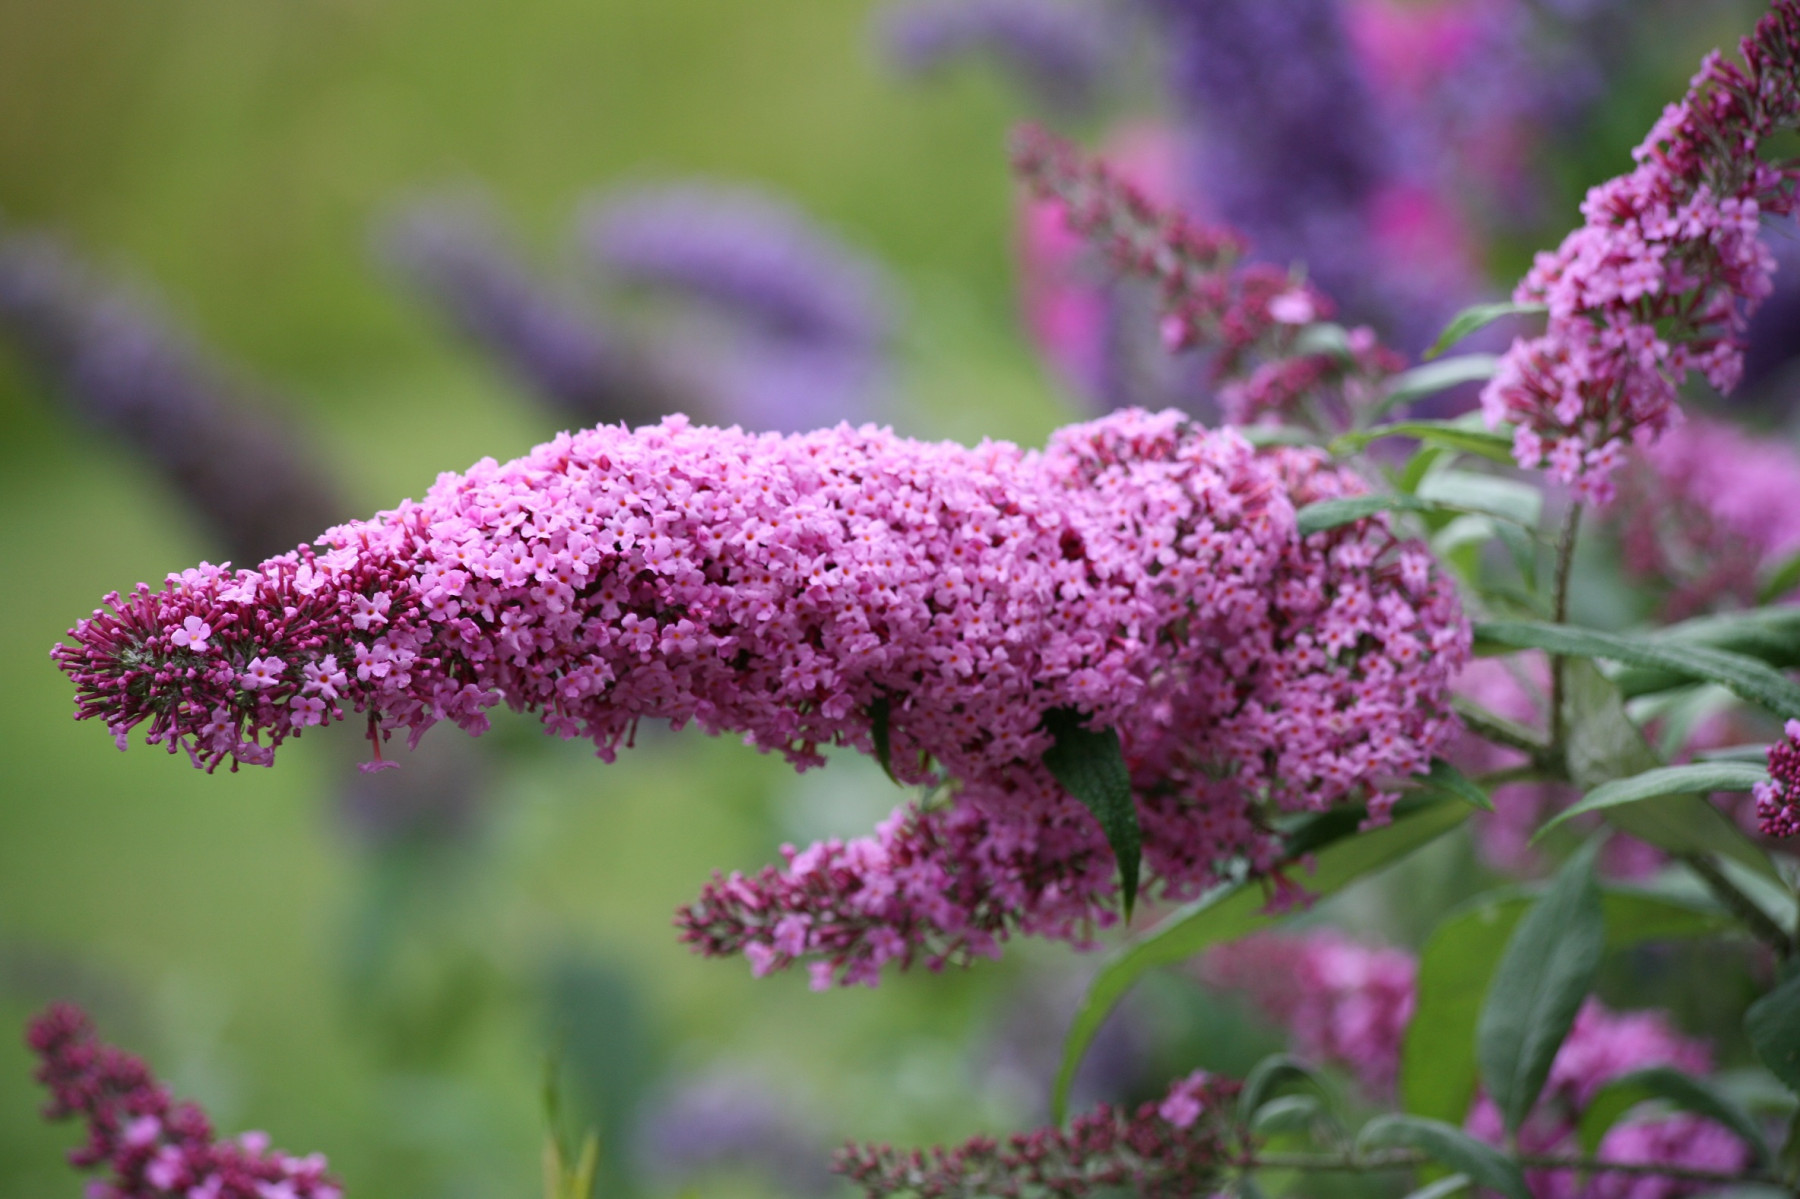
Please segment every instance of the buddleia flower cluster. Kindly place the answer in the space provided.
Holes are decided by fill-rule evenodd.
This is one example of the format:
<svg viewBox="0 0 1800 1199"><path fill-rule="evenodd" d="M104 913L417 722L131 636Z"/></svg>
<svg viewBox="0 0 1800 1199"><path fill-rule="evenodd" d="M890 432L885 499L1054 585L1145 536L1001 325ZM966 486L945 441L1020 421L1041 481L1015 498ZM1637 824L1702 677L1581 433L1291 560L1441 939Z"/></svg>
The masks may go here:
<svg viewBox="0 0 1800 1199"><path fill-rule="evenodd" d="M1735 387L1742 369L1742 337L1750 312L1770 290L1774 259L1758 237L1762 219L1795 211L1795 171L1757 156L1764 141L1800 118L1795 59L1800 55L1800 7L1779 3L1741 43L1742 66L1709 55L1682 102L1671 105L1635 152L1636 169L1591 189L1581 208L1586 221L1554 251L1541 253L1514 295L1517 301L1544 304L1549 313L1546 333L1514 343L1481 396L1489 425L1515 425L1514 456L1524 468L1544 467L1556 481L1572 484L1578 497L1604 503L1615 493L1609 476L1622 464L1628 445L1651 443L1680 421L1676 389L1696 370L1722 392Z"/></svg>
<svg viewBox="0 0 1800 1199"><path fill-rule="evenodd" d="M1243 1146L1231 1120L1239 1084L1198 1071L1174 1083L1160 1102L1145 1103L1132 1112L1104 1104L1071 1120L1066 1128L1050 1127L1012 1136L1003 1142L980 1136L952 1149L903 1152L884 1146L850 1146L840 1153L833 1167L870 1196L913 1195L928 1199L1059 1196L1067 1199L1116 1194L1121 1187L1149 1199L1173 1199L1211 1193Z"/></svg>
<svg viewBox="0 0 1800 1199"><path fill-rule="evenodd" d="M68 1155L78 1169L104 1171L85 1191L89 1199L339 1199L343 1190L327 1172L324 1158L317 1154L297 1158L271 1149L268 1135L252 1131L232 1140L218 1139L205 1113L196 1104L175 1102L141 1059L97 1040L90 1019L76 1007L57 1004L35 1019L28 1030L27 1043L40 1061L35 1077L51 1092L44 1114L51 1120L79 1118L86 1123L87 1139Z"/></svg>
<svg viewBox="0 0 1800 1199"><path fill-rule="evenodd" d="M559 437L519 460L442 476L423 501L327 531L320 542L244 571L204 565L110 600L53 652L78 689L78 716L104 721L122 744L131 728L202 766L268 764L281 741L314 725L362 714L378 752L383 736L448 721L479 733L495 703L536 711L555 734L589 738L609 760L643 718L736 733L807 768L830 743L883 754L901 782L957 781L953 804L895 817L874 840L807 850L776 878L722 880L686 924L703 949L746 952L761 969L811 955L867 982L884 961L988 951L1010 927L1071 937L1112 918L1113 864L1097 823L1042 766L1052 714L1119 731L1138 789L1147 863L1170 898L1192 894L1239 854L1268 855L1272 817L1365 800L1378 820L1395 795L1386 785L1421 770L1454 727L1445 692L1468 653L1469 632L1450 584L1379 518L1300 538L1295 508L1360 489L1314 450L1255 451L1235 433L1206 431L1176 413L1126 412L1059 432L1044 452L912 442L870 426L787 437L694 427L677 418L635 432L612 426Z"/></svg>

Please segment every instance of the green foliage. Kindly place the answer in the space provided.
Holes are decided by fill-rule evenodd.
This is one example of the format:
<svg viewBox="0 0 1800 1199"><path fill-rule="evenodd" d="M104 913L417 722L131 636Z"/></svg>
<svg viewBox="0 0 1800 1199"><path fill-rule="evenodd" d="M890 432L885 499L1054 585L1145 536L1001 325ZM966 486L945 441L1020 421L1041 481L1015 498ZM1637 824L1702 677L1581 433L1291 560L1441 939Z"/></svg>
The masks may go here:
<svg viewBox="0 0 1800 1199"><path fill-rule="evenodd" d="M1354 522L1380 512L1398 510L1431 511L1435 506L1410 495L1379 494L1320 501L1308 504L1297 511L1297 529L1304 536L1309 535Z"/></svg>
<svg viewBox="0 0 1800 1199"><path fill-rule="evenodd" d="M1086 1049L1113 1007L1148 970L1185 960L1207 947L1279 924L1289 913L1269 911L1270 894L1262 880L1221 885L1184 906L1107 956L1090 985L1065 1037L1063 1056L1052 1097L1052 1111L1059 1122L1063 1117L1073 1076ZM1332 830L1327 837L1305 828L1289 839L1289 869L1300 854L1313 854L1312 870L1303 880L1311 893L1327 895L1421 847L1461 824L1471 810L1463 803L1430 798L1402 799L1389 825L1357 834L1354 813L1329 812L1312 823Z"/></svg>
<svg viewBox="0 0 1800 1199"><path fill-rule="evenodd" d="M1512 890L1485 894L1447 916L1433 931L1419 957L1415 1010L1403 1040L1399 1086L1403 1108L1412 1113L1459 1123L1466 1116L1477 1085L1476 1029L1482 1005L1507 942L1534 899ZM1603 888L1601 898L1608 950L1618 951L1647 941L1704 936L1728 927L1728 919L1714 906L1625 888Z"/></svg>
<svg viewBox="0 0 1800 1199"><path fill-rule="evenodd" d="M1125 919L1130 922L1138 892L1141 852L1141 830L1131 790L1131 783L1117 731L1087 729L1082 715L1070 709L1055 709L1045 716L1045 725L1055 741L1042 760L1056 780L1096 816L1114 853L1120 873Z"/></svg>
<svg viewBox="0 0 1800 1199"><path fill-rule="evenodd" d="M1800 607L1781 606L1697 617L1674 624L1649 634L1652 640L1700 646L1744 655L1778 668L1800 666ZM1629 698L1687 685L1692 679L1682 672L1634 665L1621 671L1616 680L1622 693Z"/></svg>
<svg viewBox="0 0 1800 1199"><path fill-rule="evenodd" d="M1442 758L1433 758L1429 770L1423 775L1415 777L1415 784L1456 798L1478 810L1492 812L1494 808L1488 794L1453 765Z"/></svg>
<svg viewBox="0 0 1800 1199"><path fill-rule="evenodd" d="M1751 1006L1746 1014L1744 1028L1759 1059L1793 1092L1800 1095L1800 971L1790 972L1786 980Z"/></svg>
<svg viewBox="0 0 1800 1199"><path fill-rule="evenodd" d="M1439 337L1421 356L1427 360L1438 358L1450 347L1476 331L1500 319L1518 315L1540 315L1548 312L1547 306L1540 303L1497 302L1476 305L1466 308L1453 317Z"/></svg>
<svg viewBox="0 0 1800 1199"><path fill-rule="evenodd" d="M1760 766L1735 762L1708 762L1655 768L1626 778L1612 780L1588 792L1581 800L1565 809L1543 825L1533 837L1536 841L1571 818L1590 812L1601 811L1673 796L1747 791L1768 776Z"/></svg>
<svg viewBox="0 0 1800 1199"><path fill-rule="evenodd" d="M1537 1101L1555 1056L1595 978L1605 946L1605 930L1599 892L1593 877L1593 861L1601 841L1591 839L1559 871L1551 887L1517 925L1499 962L1476 1027L1477 1055L1486 1092L1502 1113L1509 1133L1517 1130Z"/></svg>
<svg viewBox="0 0 1800 1199"><path fill-rule="evenodd" d="M1373 410L1371 415L1379 415L1465 383L1486 381L1494 375L1500 359L1494 354L1474 353L1427 363L1405 371L1391 379L1386 393Z"/></svg>
<svg viewBox="0 0 1800 1199"><path fill-rule="evenodd" d="M1405 437L1417 439L1427 446L1474 454L1505 465L1512 464L1511 436L1459 418L1454 420L1424 420L1402 421L1344 434L1331 443L1333 453L1344 454L1359 450L1377 440L1388 437ZM1425 371L1440 369L1434 366L1419 369Z"/></svg>
<svg viewBox="0 0 1800 1199"><path fill-rule="evenodd" d="M1479 1184L1513 1199L1533 1199L1520 1167L1499 1150L1475 1139L1458 1127L1444 1122L1416 1116L1391 1114L1376 1117L1363 1127L1356 1140L1356 1150L1361 1155L1380 1148L1403 1147L1415 1149Z"/></svg>
<svg viewBox="0 0 1800 1199"><path fill-rule="evenodd" d="M1540 622L1514 621L1478 623L1474 630L1478 642L1515 649L1538 649L1559 655L1612 660L1627 664L1663 669L1690 679L1714 682L1786 719L1800 718L1800 687L1755 658L1703 646L1664 640L1640 634L1614 634L1591 629Z"/></svg>

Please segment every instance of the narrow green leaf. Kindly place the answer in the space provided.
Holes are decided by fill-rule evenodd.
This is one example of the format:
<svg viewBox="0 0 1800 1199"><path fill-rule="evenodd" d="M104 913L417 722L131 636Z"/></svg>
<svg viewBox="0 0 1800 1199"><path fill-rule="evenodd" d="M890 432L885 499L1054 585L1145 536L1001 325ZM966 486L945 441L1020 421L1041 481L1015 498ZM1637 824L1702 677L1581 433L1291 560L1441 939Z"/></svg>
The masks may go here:
<svg viewBox="0 0 1800 1199"><path fill-rule="evenodd" d="M1359 1155L1374 1149L1403 1147L1416 1149L1455 1171L1467 1175L1480 1185L1499 1192L1511 1199L1532 1199L1521 1168L1501 1151L1474 1138L1460 1128L1445 1122L1415 1116L1391 1114L1377 1117L1364 1126L1357 1138L1355 1148Z"/></svg>
<svg viewBox="0 0 1800 1199"><path fill-rule="evenodd" d="M1454 452L1435 446L1425 445L1418 448L1409 458L1395 478L1396 489L1402 494L1414 494L1420 482L1433 467L1446 458L1454 459Z"/></svg>
<svg viewBox="0 0 1800 1199"><path fill-rule="evenodd" d="M1452 1173L1406 1195L1403 1199L1444 1199L1471 1186L1473 1181L1468 1175L1461 1173Z"/></svg>
<svg viewBox="0 0 1800 1199"><path fill-rule="evenodd" d="M1546 313L1548 309L1545 304L1501 302L1471 306L1459 312L1450 322L1434 344L1421 355L1426 360L1435 359L1451 346L1483 327L1505 317L1517 315L1534 315Z"/></svg>
<svg viewBox="0 0 1800 1199"><path fill-rule="evenodd" d="M1541 622L1487 622L1475 626L1476 640L1518 649L1541 649L1559 655L1608 659L1628 664L1665 669L1695 679L1716 683L1786 719L1800 718L1800 687L1755 658L1699 645Z"/></svg>
<svg viewBox="0 0 1800 1199"><path fill-rule="evenodd" d="M1745 1028L1753 1048L1763 1064L1793 1092L1800 1095L1800 973L1795 973L1775 989L1752 1004L1745 1016Z"/></svg>
<svg viewBox="0 0 1800 1199"><path fill-rule="evenodd" d="M1160 923L1111 952L1101 964L1066 1034L1062 1062L1051 1099L1056 1121L1062 1121L1073 1076L1089 1043L1112 1008L1147 971L1184 960L1206 948L1281 923L1289 914L1268 912L1269 895L1261 879L1245 883L1220 885L1168 915ZM1327 895L1398 859L1460 825L1471 811L1462 803L1433 798L1408 798L1397 805L1391 824L1357 834L1357 814L1329 812L1307 827L1319 838L1303 847L1290 839L1288 861L1310 853L1313 869L1300 880L1312 894ZM1348 817L1332 823L1340 834L1328 841L1321 836L1326 818Z"/></svg>
<svg viewBox="0 0 1800 1199"><path fill-rule="evenodd" d="M1721 791L1744 792L1768 777L1761 766L1730 762L1710 762L1656 768L1627 778L1613 780L1589 791L1583 799L1564 810L1543 825L1533 837L1534 842L1562 823L1581 814L1677 795L1704 795Z"/></svg>
<svg viewBox="0 0 1800 1199"><path fill-rule="evenodd" d="M1576 659L1565 663L1565 723L1568 729L1566 759L1571 779L1576 785L1591 790L1662 767L1662 762L1637 726L1629 718L1617 688L1589 661ZM1769 855L1736 825L1705 800L1695 795L1672 795L1654 804L1622 805L1605 811L1608 822L1626 833L1678 855L1710 852L1739 862L1770 878L1780 877Z"/></svg>
<svg viewBox="0 0 1800 1199"><path fill-rule="evenodd" d="M1267 1138L1282 1134L1307 1132L1318 1122L1324 1111L1323 1102L1315 1095L1290 1095L1274 1099L1259 1107L1246 1125L1252 1134L1259 1138Z"/></svg>
<svg viewBox="0 0 1800 1199"><path fill-rule="evenodd" d="M1417 495L1421 498L1455 509L1483 513L1532 529L1537 527L1541 516L1542 494L1536 487L1510 480L1462 471L1447 470L1433 473L1421 481Z"/></svg>
<svg viewBox="0 0 1800 1199"><path fill-rule="evenodd" d="M1477 419L1474 423L1462 418L1450 420L1416 420L1395 422L1343 434L1334 439L1328 447L1336 456L1357 451L1376 441L1388 437L1406 437L1416 439L1428 446L1474 454L1508 466L1514 465L1510 426L1490 431Z"/></svg>
<svg viewBox="0 0 1800 1199"><path fill-rule="evenodd" d="M1415 1012L1403 1040L1399 1089L1405 1110L1459 1124L1466 1116L1478 1083L1474 1036L1482 1004L1507 942L1534 898L1514 891L1484 896L1451 913L1434 929L1419 958ZM1624 888L1607 888L1601 894L1608 948L1615 951L1651 940L1709 935L1729 925L1728 916L1711 904Z"/></svg>
<svg viewBox="0 0 1800 1199"><path fill-rule="evenodd" d="M1777 668L1800 666L1800 607L1786 605L1692 618L1647 635L1654 641L1693 645L1745 655ZM1677 671L1632 665L1619 673L1616 680L1627 699L1687 685L1689 677Z"/></svg>
<svg viewBox="0 0 1800 1199"><path fill-rule="evenodd" d="M1485 381L1494 375L1499 362L1497 355L1485 353L1472 353L1427 363L1401 373L1390 380L1387 392L1373 410L1377 415L1466 383Z"/></svg>
<svg viewBox="0 0 1800 1199"><path fill-rule="evenodd" d="M1509 1133L1518 1129L1538 1099L1553 1060L1596 976L1605 945L1604 918L1591 867L1600 842L1593 838L1560 869L1549 890L1516 927L1501 958L1477 1023L1477 1057L1486 1089L1503 1116Z"/></svg>
<svg viewBox="0 0 1800 1199"><path fill-rule="evenodd" d="M1491 812L1495 808L1486 792L1454 766L1442 758L1433 758L1429 770L1423 775L1415 776L1415 781L1422 785L1451 796L1478 810Z"/></svg>
<svg viewBox="0 0 1800 1199"><path fill-rule="evenodd" d="M1318 444L1319 438L1308 430L1292 426L1278 425L1257 425L1237 428L1237 432L1254 447L1261 448L1276 446L1308 446Z"/></svg>
<svg viewBox="0 0 1800 1199"><path fill-rule="evenodd" d="M1760 604L1771 604L1800 586L1800 553L1796 553L1776 567L1759 586L1757 599Z"/></svg>
<svg viewBox="0 0 1800 1199"><path fill-rule="evenodd" d="M1055 740L1043 761L1055 779L1095 815L1114 853L1119 867L1125 920L1129 923L1134 907L1140 878L1141 832L1128 771L1116 731L1087 729L1082 714L1067 708L1053 710L1045 716L1045 726Z"/></svg>
<svg viewBox="0 0 1800 1199"><path fill-rule="evenodd" d="M1247 1124L1259 1109L1273 1097L1279 1088L1290 1083L1304 1083L1322 1094L1326 1092L1326 1088L1314 1070L1304 1062L1288 1054L1278 1053L1263 1057L1246 1076L1238 1096L1237 1115L1239 1124Z"/></svg>
<svg viewBox="0 0 1800 1199"><path fill-rule="evenodd" d="M1326 354L1347 362L1355 361L1355 352L1351 345L1348 332L1342 325L1332 322L1319 321L1308 324L1300 330L1292 344L1291 350L1294 355Z"/></svg>
<svg viewBox="0 0 1800 1199"><path fill-rule="evenodd" d="M890 780L899 784L891 765L891 706L888 696L884 694L874 698L869 705L869 713L871 724L871 737L879 765Z"/></svg>
<svg viewBox="0 0 1800 1199"><path fill-rule="evenodd" d="M1594 1155L1607 1131L1630 1109L1648 1100L1663 1100L1683 1110L1702 1116L1732 1131L1750 1147L1757 1165L1767 1165L1772 1159L1771 1150L1755 1122L1743 1110L1724 1097L1707 1082L1670 1067L1658 1066L1630 1072L1611 1079L1597 1092L1582 1113L1578 1135L1585 1154Z"/></svg>
<svg viewBox="0 0 1800 1199"><path fill-rule="evenodd" d="M1366 518L1378 512L1403 509L1421 511L1430 510L1433 506L1408 495L1379 494L1320 501L1301 507L1296 514L1298 531L1303 537Z"/></svg>

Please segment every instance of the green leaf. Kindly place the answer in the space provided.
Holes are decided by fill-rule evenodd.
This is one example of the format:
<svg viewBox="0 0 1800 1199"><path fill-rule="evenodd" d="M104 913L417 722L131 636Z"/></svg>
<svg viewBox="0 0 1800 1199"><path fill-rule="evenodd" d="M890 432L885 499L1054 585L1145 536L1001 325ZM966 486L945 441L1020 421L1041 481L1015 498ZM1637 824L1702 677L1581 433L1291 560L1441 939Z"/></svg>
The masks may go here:
<svg viewBox="0 0 1800 1199"><path fill-rule="evenodd" d="M1614 634L1573 626L1538 622L1518 621L1479 623L1474 629L1476 640L1517 649L1541 649L1557 655L1608 659L1632 665L1660 668L1695 679L1718 683L1742 698L1766 708L1785 719L1800 719L1800 687L1755 658L1708 647L1635 635Z"/></svg>
<svg viewBox="0 0 1800 1199"><path fill-rule="evenodd" d="M1760 766L1729 762L1712 762L1656 768L1627 778L1613 780L1589 791L1583 799L1559 813L1540 828L1533 838L1534 842L1569 819L1585 813L1677 795L1704 795L1722 791L1745 792L1768 777L1766 771Z"/></svg>
<svg viewBox="0 0 1800 1199"><path fill-rule="evenodd" d="M1096 816L1115 855L1119 868L1125 918L1129 924L1137 896L1141 854L1141 832L1132 793L1130 778L1116 730L1094 730L1085 727L1082 715L1073 709L1063 708L1047 712L1044 725L1055 741L1042 760L1055 779Z"/></svg>
<svg viewBox="0 0 1800 1199"><path fill-rule="evenodd" d="M1473 1181L1468 1175L1461 1173L1452 1173L1408 1194L1404 1199L1444 1199L1471 1186Z"/></svg>
<svg viewBox="0 0 1800 1199"><path fill-rule="evenodd" d="M1662 763L1637 726L1629 719L1618 691L1589 661L1576 660L1565 663L1565 722L1569 730L1566 758L1572 782L1590 791L1661 767ZM1773 879L1781 877L1767 853L1707 801L1695 795L1672 795L1655 804L1621 805L1605 811L1608 822L1626 833L1678 855L1712 853L1736 860Z"/></svg>
<svg viewBox="0 0 1800 1199"><path fill-rule="evenodd" d="M1795 973L1772 991L1751 1005L1746 1014L1744 1026L1758 1058L1793 1092L1800 1095L1800 973Z"/></svg>
<svg viewBox="0 0 1800 1199"><path fill-rule="evenodd" d="M891 708L888 696L884 694L873 699L868 707L871 726L871 737L878 763L891 781L899 783L891 767Z"/></svg>
<svg viewBox="0 0 1800 1199"><path fill-rule="evenodd" d="M1258 1108L1248 1122L1248 1128L1257 1138L1267 1138L1287 1133L1304 1133L1311 1129L1324 1114L1324 1107L1317 1095L1290 1095L1273 1099Z"/></svg>
<svg viewBox="0 0 1800 1199"><path fill-rule="evenodd" d="M1221 885L1171 913L1157 925L1108 954L1095 975L1066 1034L1062 1061L1051 1100L1057 1122L1065 1116L1069 1088L1084 1052L1109 1012L1148 970L1182 961L1210 946L1274 926L1287 918L1287 913L1268 912L1269 896L1261 879ZM1314 840L1302 847L1298 836L1289 842L1288 862L1304 854L1312 854L1312 872L1302 880L1310 893L1327 895L1409 853L1460 825L1471 811L1465 804L1440 799L1407 797L1396 806L1392 823L1366 832L1356 833L1357 813L1331 811L1305 827ZM1326 828L1339 830L1334 840L1323 839Z"/></svg>
<svg viewBox="0 0 1800 1199"><path fill-rule="evenodd" d="M1759 586L1757 599L1760 604L1771 604L1800 586L1800 552L1788 558L1775 568Z"/></svg>
<svg viewBox="0 0 1800 1199"><path fill-rule="evenodd" d="M1451 508L1487 514L1535 530L1541 517L1542 494L1536 487L1506 479L1460 471L1446 470L1431 474L1422 480L1417 493L1419 497Z"/></svg>
<svg viewBox="0 0 1800 1199"><path fill-rule="evenodd" d="M1308 430L1292 426L1275 425L1240 426L1236 431L1255 448L1275 446L1308 446L1318 444L1318 437Z"/></svg>
<svg viewBox="0 0 1800 1199"><path fill-rule="evenodd" d="M1296 512L1299 535L1306 536L1360 520L1379 512L1403 509L1421 511L1428 511L1434 506L1407 495L1379 494L1320 501L1306 505Z"/></svg>
<svg viewBox="0 0 1800 1199"><path fill-rule="evenodd" d="M1652 641L1694 645L1745 655L1777 668L1800 666L1800 608L1786 605L1696 618L1674 624L1649 635ZM1622 693L1630 698L1687 685L1689 678L1681 672L1633 665L1620 672L1616 679Z"/></svg>
<svg viewBox="0 0 1800 1199"><path fill-rule="evenodd" d="M1477 1025L1477 1056L1486 1090L1503 1115L1508 1132L1516 1132L1538 1099L1554 1058L1595 978L1605 947L1604 918L1591 867L1601 841L1594 839L1585 844L1559 871L1550 888L1516 927L1499 962Z"/></svg>
<svg viewBox="0 0 1800 1199"><path fill-rule="evenodd" d="M1390 380L1387 392L1374 408L1373 414L1377 415L1465 383L1484 381L1493 377L1500 359L1495 355L1486 353L1473 353L1432 362L1407 370Z"/></svg>
<svg viewBox="0 0 1800 1199"><path fill-rule="evenodd" d="M1295 356L1321 354L1333 356L1347 363L1355 362L1355 353L1350 343L1348 332L1341 324L1320 321L1311 323L1303 327L1295 337L1290 350Z"/></svg>
<svg viewBox="0 0 1800 1199"><path fill-rule="evenodd" d="M1487 793L1452 764L1441 758L1434 757L1427 773L1414 777L1415 783L1451 796L1478 810L1492 812L1494 807Z"/></svg>
<svg viewBox="0 0 1800 1199"><path fill-rule="evenodd" d="M1679 1108L1704 1117L1734 1132L1751 1147L1757 1165L1768 1165L1773 1155L1756 1122L1708 1083L1670 1067L1658 1066L1630 1072L1611 1079L1597 1092L1582 1113L1578 1134L1585 1154L1593 1156L1607 1131L1630 1109L1648 1100L1664 1100Z"/></svg>
<svg viewBox="0 0 1800 1199"><path fill-rule="evenodd" d="M1513 892L1486 895L1451 913L1434 929L1419 958L1415 1011L1403 1041L1399 1089L1406 1111L1459 1123L1465 1118L1476 1089L1475 1031L1482 1005L1506 943L1534 898ZM1601 899L1609 949L1616 951L1650 940L1708 935L1728 926L1728 916L1711 904L1625 888L1606 888Z"/></svg>
<svg viewBox="0 0 1800 1199"><path fill-rule="evenodd" d="M1525 303L1499 302L1472 306L1459 312L1450 322L1434 344L1425 351L1422 357L1427 360L1435 359L1451 346L1483 327L1505 317L1517 315L1534 315L1547 313L1547 306L1539 303Z"/></svg>
<svg viewBox="0 0 1800 1199"><path fill-rule="evenodd" d="M1329 1092L1314 1070L1304 1062L1288 1054L1276 1053L1261 1059L1245 1078L1238 1097L1237 1110L1238 1122L1245 1125L1264 1104L1270 1101L1278 1089L1290 1083L1304 1083L1322 1094Z"/></svg>
<svg viewBox="0 0 1800 1199"><path fill-rule="evenodd" d="M1355 1149L1360 1156L1373 1149L1399 1147L1414 1148L1457 1172L1467 1175L1478 1184L1506 1195L1510 1199L1532 1199L1521 1168L1501 1151L1474 1138L1460 1128L1445 1122L1415 1116L1390 1114L1376 1117L1363 1127L1356 1140Z"/></svg>
<svg viewBox="0 0 1800 1199"><path fill-rule="evenodd" d="M1338 454L1355 451L1379 439L1392 436L1415 438L1429 446L1473 454L1509 466L1513 465L1512 434L1466 423L1460 419L1449 421L1402 421L1342 435L1330 443L1332 452Z"/></svg>

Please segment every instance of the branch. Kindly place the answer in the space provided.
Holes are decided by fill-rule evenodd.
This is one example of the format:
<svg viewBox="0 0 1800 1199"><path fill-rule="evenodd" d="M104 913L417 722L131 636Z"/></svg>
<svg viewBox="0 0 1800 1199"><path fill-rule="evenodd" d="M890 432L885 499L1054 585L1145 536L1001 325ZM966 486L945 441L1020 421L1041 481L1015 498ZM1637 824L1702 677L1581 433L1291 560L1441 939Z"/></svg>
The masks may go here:
<svg viewBox="0 0 1800 1199"><path fill-rule="evenodd" d="M1788 1184L1776 1174L1764 1171L1723 1172L1662 1163L1615 1162L1591 1158L1527 1154L1515 1154L1512 1159L1522 1167L1535 1170L1564 1170L1663 1178L1704 1183L1759 1183L1784 1187ZM1362 1173L1406 1169L1439 1164L1437 1160L1417 1151L1395 1150L1362 1155L1314 1153L1267 1153L1250 1155L1241 1163L1244 1169L1274 1168L1303 1171Z"/></svg>
<svg viewBox="0 0 1800 1199"><path fill-rule="evenodd" d="M1717 899L1760 940L1770 946L1783 960L1793 955L1795 946L1792 939L1766 911L1737 886L1709 860L1697 854L1681 855L1680 860L1698 875Z"/></svg>

